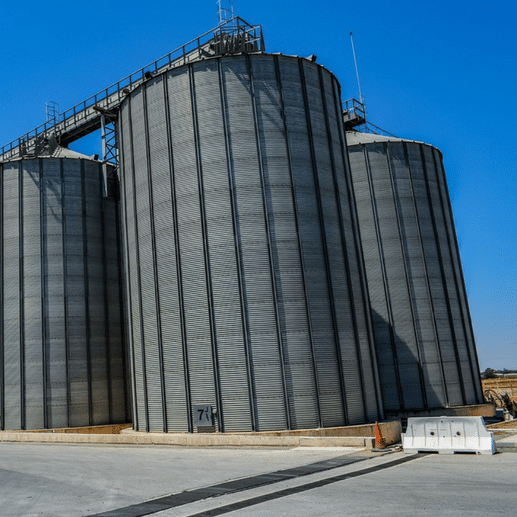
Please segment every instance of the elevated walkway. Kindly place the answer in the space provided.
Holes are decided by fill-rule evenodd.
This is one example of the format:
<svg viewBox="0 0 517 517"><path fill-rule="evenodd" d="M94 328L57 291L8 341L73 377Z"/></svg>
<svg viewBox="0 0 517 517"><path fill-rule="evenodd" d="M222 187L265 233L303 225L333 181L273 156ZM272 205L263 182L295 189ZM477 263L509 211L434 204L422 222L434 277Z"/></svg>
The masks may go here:
<svg viewBox="0 0 517 517"><path fill-rule="evenodd" d="M53 142L66 147L72 142L101 128L103 114L115 114L127 95L144 82L149 80L155 75L180 66L207 58L241 52L249 53L265 51L261 26L252 26L237 16L230 20L203 34L92 96L60 114L56 118L41 125L0 148L0 162L19 158L39 156L48 146L52 147Z"/></svg>

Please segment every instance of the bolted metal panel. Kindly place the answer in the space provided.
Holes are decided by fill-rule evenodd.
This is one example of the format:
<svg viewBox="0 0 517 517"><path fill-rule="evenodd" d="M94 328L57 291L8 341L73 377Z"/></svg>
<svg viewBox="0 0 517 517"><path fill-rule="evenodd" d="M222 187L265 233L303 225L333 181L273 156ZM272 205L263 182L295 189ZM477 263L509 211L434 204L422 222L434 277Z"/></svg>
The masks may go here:
<svg viewBox="0 0 517 517"><path fill-rule="evenodd" d="M342 376L345 388L349 423L375 419L380 399L375 358L372 354L373 338L369 319L368 300L365 288L366 281L359 239L359 233L347 156L345 152L345 137L341 120L341 108L338 82L333 76L320 72L320 79L325 86L325 109L332 161L334 169L334 187L337 198L337 207L341 233L341 245L344 261L345 274L342 278L340 287L341 293L336 304L339 339L340 344L339 349L342 366ZM355 364L363 364L371 366L364 368L356 368ZM342 169L346 174L339 174Z"/></svg>
<svg viewBox="0 0 517 517"><path fill-rule="evenodd" d="M421 381L425 388L421 394L422 403L430 407L443 406L447 404L446 395L443 384L440 355L433 322L433 310L430 298L421 294L428 292L428 281L425 270L425 263L422 256L422 248L417 221L419 216L416 210L417 203L412 194L412 183L411 170L406 163L404 146L401 142L389 147L390 170L393 178L393 189L398 193L394 200L394 206L400 219L400 231L402 243L398 260L407 285L409 300L411 304L409 313L413 320L413 329L405 319L405 332L411 332L410 338L407 342L412 343L411 348L421 370Z"/></svg>
<svg viewBox="0 0 517 517"><path fill-rule="evenodd" d="M322 426L335 426L342 422L346 421L343 400L343 384L340 373L338 307L341 287L338 282L342 283L346 274L344 268L339 216L337 210L336 196L326 123L325 110L320 82L319 68L310 65L309 61L300 61L300 72L304 85L302 94L306 117L307 133L312 170L316 212L312 224L319 222L319 228L314 228L317 240L309 246L318 246L321 259L316 267L319 271L312 281L309 291L309 300L311 312L314 318L312 326L316 366L319 383L319 394ZM307 227L308 232L312 229Z"/></svg>
<svg viewBox="0 0 517 517"><path fill-rule="evenodd" d="M120 315L120 295L112 299L108 307L108 291L113 288L119 292L119 276L118 243L115 214L118 209L113 199L101 199L101 164L90 160L43 158L0 164L2 205L1 223L3 299L0 315L3 331L2 354L3 359L2 382L4 388L3 429L30 429L127 422L124 371L108 365L123 362L122 326L118 315L118 323L106 323L111 310ZM105 244L104 232L112 235L109 249ZM116 279L114 283L108 282L108 268Z"/></svg>
<svg viewBox="0 0 517 517"><path fill-rule="evenodd" d="M47 382L45 387L46 401L46 409L49 423L56 427L67 427L67 375L65 317L65 279L63 273L64 254L63 245L63 195L61 179L61 160L51 159L41 161L41 173L42 191L45 202L43 208L44 233L43 238L45 253L43 281L47 315L45 339L45 367L47 371Z"/></svg>
<svg viewBox="0 0 517 517"><path fill-rule="evenodd" d="M256 430L266 430L278 428L289 428L288 396L285 385L280 325L277 303L276 280L272 274L273 250L271 244L271 228L266 206L265 175L264 165L259 152L259 138L257 127L258 108L253 93L256 81L246 59L227 58L221 61L222 77L224 84L227 128L230 145L230 161L238 225L239 245L249 333L249 345L253 380L254 398L253 403L256 416Z"/></svg>
<svg viewBox="0 0 517 517"><path fill-rule="evenodd" d="M3 197L2 204L3 210L2 219L3 239L2 263L3 285L3 316L2 320L4 353L3 377L4 395L4 405L3 409L4 429L20 429L22 425L22 365L21 356L22 334L22 325L20 316L20 228L19 207L20 201L19 180L20 176L19 163L2 165L2 191Z"/></svg>
<svg viewBox="0 0 517 517"><path fill-rule="evenodd" d="M227 158L228 148L225 131L223 88L221 81L214 81L219 75L218 62L212 61L207 63L198 63L193 66L196 94L195 99L196 105L200 167L202 172L203 190L213 309L213 313L221 398L225 402L218 418L224 421L224 431L241 430L253 430L252 426L245 331L242 318L241 286L234 228L234 208L231 195ZM204 170L209 170L210 174L205 174Z"/></svg>
<svg viewBox="0 0 517 517"><path fill-rule="evenodd" d="M183 356L183 349L186 344L183 337L184 327L181 316L182 310L181 281L181 267L179 263L175 237L177 233L176 220L171 202L174 197L174 189L171 176L172 158L169 154L169 111L167 107L168 94L166 81L157 80L149 83L147 89L147 96L150 116L154 122L149 128L149 148L153 195L154 227L156 235L161 235L159 239L155 238L157 279L158 283L162 343L163 363L164 370L171 373L164 376L167 431L179 431L188 427L189 417L189 409L187 405L187 370L184 362L175 359Z"/></svg>
<svg viewBox="0 0 517 517"><path fill-rule="evenodd" d="M146 394L145 375L143 368L141 335L139 285L139 274L137 236L135 223L134 188L133 181L122 181L121 186L121 193L124 199L122 205L124 218L123 223L124 228L125 260L127 297L129 352L130 357L133 388L133 416L135 430L147 430L147 404L145 398ZM126 110L121 110L120 117L121 163L126 175L131 175L134 168L132 153L131 107L129 104Z"/></svg>
<svg viewBox="0 0 517 517"><path fill-rule="evenodd" d="M427 180L427 165L424 161L422 150L418 145L408 145L406 150L415 190L417 218L420 228L422 245L425 263L429 277L428 283L433 309L433 321L439 345L443 368L444 383L448 398L447 402L452 405L465 404L460 366L458 361L454 330L451 326L449 303L445 281L440 245L434 215L433 196L430 192Z"/></svg>
<svg viewBox="0 0 517 517"><path fill-rule="evenodd" d="M80 426L82 422L89 421L90 404L89 399L89 327L87 323L85 302L87 290L84 279L84 258L87 253L87 246L85 246L86 233L84 228L82 195L83 189L82 181L84 164L78 161L67 163L67 172L64 176L64 210L69 216L65 230L65 248L68 296L66 300L68 343L68 362L70 413L69 411L70 426Z"/></svg>
<svg viewBox="0 0 517 517"><path fill-rule="evenodd" d="M145 372L147 396L148 420L149 431L163 431L164 422L162 409L163 405L160 360L160 352L158 336L157 305L154 261L154 252L150 202L150 195L135 195L136 219L135 223L139 238L138 259L140 263L149 264L147 268L140 268L141 309L143 315L141 328L143 341L146 345L141 349L145 360ZM136 192L150 193L149 185L146 123L147 115L147 107L144 90L135 92L132 101L132 122L134 153L134 186Z"/></svg>
<svg viewBox="0 0 517 517"><path fill-rule="evenodd" d="M296 216L296 195L293 183L293 173L287 125L285 118L285 95L282 73L278 60L252 60L253 75L257 78L254 83L257 106L257 118L259 141L266 182L266 200L270 223L273 263L279 306L279 320L282 339L282 347L286 365L285 372L286 387L288 396L289 419L293 428L315 427L320 425L319 404L318 405L313 348L307 306L307 294L302 263L300 234ZM297 61L292 63L297 68Z"/></svg>
<svg viewBox="0 0 517 517"><path fill-rule="evenodd" d="M171 125L171 141L173 152L173 162L177 220L182 279L183 306L185 322L190 398L190 405L207 404L217 407L214 373L211 310L209 284L206 255L206 246L203 210L202 188L200 184L199 159L195 131L191 89L191 67L168 73L169 114Z"/></svg>
<svg viewBox="0 0 517 517"><path fill-rule="evenodd" d="M377 354L385 409L395 411L478 403L482 401L477 359L446 182L440 152L428 145L383 137L362 137L356 133L350 136L354 144L349 146L349 154L360 225L371 304Z"/></svg>
<svg viewBox="0 0 517 517"><path fill-rule="evenodd" d="M318 399L322 393L318 386L326 381L321 377L321 361L319 361L322 343L333 343L333 331L331 319L328 312L328 288L325 270L325 258L322 247L321 226L317 194L314 179L314 163L311 153L307 102L305 89L299 60L279 58L279 67L282 84L286 130L289 137L288 141L291 166L291 177L293 196L293 203L297 210L296 217L300 263L304 267L301 272L304 289L308 336L310 347L307 353L307 370L312 374L301 379L307 400L314 407L312 417L322 424L321 405ZM343 406L339 402L334 410L343 418Z"/></svg>
<svg viewBox="0 0 517 517"><path fill-rule="evenodd" d="M447 191L443 169L439 168L436 158L433 148L425 147L423 152L427 167L429 182L437 185L432 192L432 196L437 232L442 259L443 269L447 290L447 295L450 305L450 320L454 328L454 337L456 344L459 366L463 387L463 396L466 403L473 404L477 402L478 398L476 377L479 377L479 371L477 357L471 354L475 342L468 343L466 339L474 337L470 328L470 320L465 317L467 306L460 284L463 280L459 273L459 257L455 249L454 228L448 204Z"/></svg>
<svg viewBox="0 0 517 517"><path fill-rule="evenodd" d="M101 187L97 178L98 164L87 160L84 164L84 181L86 208L86 238L95 235L97 239L88 239L87 248L87 277L89 298L88 305L90 340L91 392L92 404L92 424L97 425L103 422L109 421L109 361L107 337L108 324L106 320L105 304L106 300L106 290L113 287L106 285L105 270L105 259L103 235L104 225L104 204Z"/></svg>
<svg viewBox="0 0 517 517"><path fill-rule="evenodd" d="M448 240L450 257L454 271L455 283L459 300L458 302L461 309L461 319L466 341L468 361L467 369L464 373L464 382L468 383L472 382L471 389L467 390L466 396L469 404L474 404L476 401L483 400L482 387L479 378L478 357L468 303L464 279L460 259L459 247L456 236L451 204L447 184L446 177L441 156L438 150L433 149L434 159L438 180L440 186L444 216L448 233Z"/></svg>
<svg viewBox="0 0 517 517"><path fill-rule="evenodd" d="M109 392L108 396L110 420L116 422L124 422L128 421L126 397L121 397L120 393L127 393L126 371L126 359L123 351L125 346L123 330L124 326L122 304L122 276L120 254L120 234L119 230L120 224L118 217L119 209L118 202L112 198L105 198L104 203L104 230L103 234L104 242L105 287L105 310L107 325L108 362L107 367Z"/></svg>
<svg viewBox="0 0 517 517"><path fill-rule="evenodd" d="M206 60L155 76L128 96L121 106L120 124L129 308L132 336L132 361L135 396L135 428L151 430L153 415L165 415L164 431L197 431L192 412L194 404L215 408L214 431L294 429L357 423L383 415L375 385L376 373L371 353L365 293L352 277L361 273L356 224L351 213L349 180L345 180L344 137L337 117L338 89L331 74L306 60L277 56L245 55Z"/></svg>
<svg viewBox="0 0 517 517"><path fill-rule="evenodd" d="M42 250L41 246L42 220L40 216L41 207L40 198L40 165L38 160L22 162L22 196L24 200L22 225L23 223L23 289L24 337L25 345L24 355L26 384L25 389L25 403L26 407L25 424L27 429L41 428L45 426L44 372L42 351L44 343L42 329L43 312L41 303L42 293Z"/></svg>

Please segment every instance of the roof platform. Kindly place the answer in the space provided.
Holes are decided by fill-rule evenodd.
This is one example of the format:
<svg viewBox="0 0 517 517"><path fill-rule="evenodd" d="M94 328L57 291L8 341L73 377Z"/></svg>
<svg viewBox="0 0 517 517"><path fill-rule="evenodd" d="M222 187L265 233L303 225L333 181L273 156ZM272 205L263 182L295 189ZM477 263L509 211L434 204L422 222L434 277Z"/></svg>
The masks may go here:
<svg viewBox="0 0 517 517"><path fill-rule="evenodd" d="M365 107L363 103L354 98L348 100L343 103L343 122L347 131L355 127L362 125L366 123L365 111Z"/></svg>

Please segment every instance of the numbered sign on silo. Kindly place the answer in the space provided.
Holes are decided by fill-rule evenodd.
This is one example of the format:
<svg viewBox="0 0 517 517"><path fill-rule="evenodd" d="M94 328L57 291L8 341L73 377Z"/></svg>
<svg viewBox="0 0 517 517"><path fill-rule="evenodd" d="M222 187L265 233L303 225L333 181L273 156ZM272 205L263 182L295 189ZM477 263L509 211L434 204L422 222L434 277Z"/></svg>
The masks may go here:
<svg viewBox="0 0 517 517"><path fill-rule="evenodd" d="M213 426L212 413L212 405L193 405L194 413L194 425L198 427L205 426Z"/></svg>

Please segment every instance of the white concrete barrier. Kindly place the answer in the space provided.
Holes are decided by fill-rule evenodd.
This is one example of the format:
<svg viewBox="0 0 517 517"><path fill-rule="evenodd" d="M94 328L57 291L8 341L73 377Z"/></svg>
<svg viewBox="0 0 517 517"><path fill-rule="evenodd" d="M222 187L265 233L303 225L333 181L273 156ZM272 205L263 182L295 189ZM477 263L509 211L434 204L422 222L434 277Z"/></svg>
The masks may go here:
<svg viewBox="0 0 517 517"><path fill-rule="evenodd" d="M473 452L481 454L495 454L495 445L492 433L488 431L482 417L445 417L438 417L408 418L407 432L402 434L402 443L405 452L436 452L450 454L458 452Z"/></svg>

